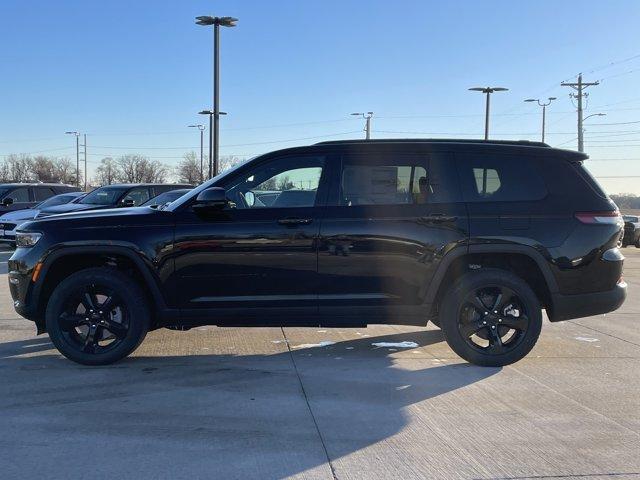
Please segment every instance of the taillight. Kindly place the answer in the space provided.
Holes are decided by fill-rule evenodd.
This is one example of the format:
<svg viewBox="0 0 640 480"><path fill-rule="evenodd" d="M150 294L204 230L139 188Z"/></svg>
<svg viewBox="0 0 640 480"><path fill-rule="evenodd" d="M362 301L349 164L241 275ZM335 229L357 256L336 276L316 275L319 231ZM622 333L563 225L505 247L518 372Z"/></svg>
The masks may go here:
<svg viewBox="0 0 640 480"><path fill-rule="evenodd" d="M620 212L617 210L613 211L595 212L577 212L574 216L581 222L587 224L622 224L622 218Z"/></svg>

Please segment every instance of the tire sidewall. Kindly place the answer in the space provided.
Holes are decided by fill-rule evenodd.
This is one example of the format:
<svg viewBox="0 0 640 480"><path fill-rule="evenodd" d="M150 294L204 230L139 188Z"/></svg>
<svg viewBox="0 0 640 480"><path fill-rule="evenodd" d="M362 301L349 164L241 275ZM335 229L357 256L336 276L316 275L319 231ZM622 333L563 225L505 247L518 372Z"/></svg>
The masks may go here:
<svg viewBox="0 0 640 480"><path fill-rule="evenodd" d="M149 328L149 309L143 293L136 283L124 274L114 269L104 268L94 268L80 271L69 276L57 286L50 297L46 307L45 316L47 331L54 345L63 355L73 361L86 365L105 365L113 363L127 356L137 348L144 338ZM82 352L68 343L63 334L58 321L58 317L62 312L70 295L78 289L91 284L102 285L113 289L126 305L129 317L129 327L126 337L116 348L105 353L93 354Z"/></svg>
<svg viewBox="0 0 640 480"><path fill-rule="evenodd" d="M467 273L454 283L444 298L440 318L443 333L448 344L459 356L471 363L483 366L504 366L515 362L526 356L534 346L540 334L542 323L542 316L540 303L536 295L526 282L510 272L497 269L482 269ZM458 329L458 313L460 301L471 291L489 284L505 286L513 290L523 303L529 318L529 326L522 339L518 345L504 354L492 355L480 352L468 345Z"/></svg>

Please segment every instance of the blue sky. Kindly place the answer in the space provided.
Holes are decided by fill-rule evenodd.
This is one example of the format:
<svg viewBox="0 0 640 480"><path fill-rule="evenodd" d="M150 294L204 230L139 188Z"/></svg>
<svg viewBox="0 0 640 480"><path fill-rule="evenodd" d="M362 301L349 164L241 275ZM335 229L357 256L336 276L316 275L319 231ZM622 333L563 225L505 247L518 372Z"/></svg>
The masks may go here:
<svg viewBox="0 0 640 480"><path fill-rule="evenodd" d="M602 80L599 86L590 88L586 114L607 113L587 121L586 149L593 159L588 165L610 193L628 191L640 194L640 122L640 105L640 44L637 32L640 4L637 0L564 2L550 1L319 1L213 1L111 0L107 2L72 0L49 1L4 0L1 4L0 57L4 68L0 83L0 155L23 152L74 157L76 146L64 130L77 130L88 134L90 173L103 156L140 152L173 166L186 151L199 149L198 132L185 126L200 120L195 113L211 105L212 31L194 24L196 15L230 15L240 18L237 28L222 30L222 110L230 113L221 123L221 153L245 156L326 139L360 137L363 122L348 115L351 111L374 111L373 137L482 136L484 97L466 89L478 85L500 85L511 90L492 96L492 138L539 140L540 108L523 102L524 98L558 96L549 109L547 142L576 149L576 115L567 89L559 86L582 70L587 81Z"/></svg>

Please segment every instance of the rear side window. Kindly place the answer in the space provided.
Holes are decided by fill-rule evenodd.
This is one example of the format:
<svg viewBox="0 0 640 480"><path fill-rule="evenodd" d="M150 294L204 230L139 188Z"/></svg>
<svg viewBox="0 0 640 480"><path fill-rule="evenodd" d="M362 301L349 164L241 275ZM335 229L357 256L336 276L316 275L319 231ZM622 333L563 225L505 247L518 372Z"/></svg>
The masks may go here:
<svg viewBox="0 0 640 480"><path fill-rule="evenodd" d="M344 156L338 194L338 205L345 206L386 205L418 205L461 201L458 178L450 153L434 153L422 155L415 154L383 155L352 155Z"/></svg>
<svg viewBox="0 0 640 480"><path fill-rule="evenodd" d="M526 156L507 155L469 154L461 154L457 156L460 176L463 186L464 201L472 202L533 201L543 199L547 194L547 188L532 159Z"/></svg>
<svg viewBox="0 0 640 480"><path fill-rule="evenodd" d="M45 187L36 187L35 190L35 200L39 202L47 199L51 197L55 194L53 190L51 188Z"/></svg>
<svg viewBox="0 0 640 480"><path fill-rule="evenodd" d="M426 203L427 175L426 168L421 165L351 165L347 164L343 167L341 186L340 205L346 206L369 205L394 205Z"/></svg>

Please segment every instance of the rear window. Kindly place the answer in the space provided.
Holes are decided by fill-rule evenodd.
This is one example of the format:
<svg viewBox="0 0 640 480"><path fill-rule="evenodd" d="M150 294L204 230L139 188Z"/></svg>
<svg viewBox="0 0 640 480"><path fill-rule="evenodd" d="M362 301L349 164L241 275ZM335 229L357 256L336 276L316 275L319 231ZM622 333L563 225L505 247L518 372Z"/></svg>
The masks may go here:
<svg viewBox="0 0 640 480"><path fill-rule="evenodd" d="M463 187L464 201L472 202L533 201L543 199L547 194L547 188L532 159L526 156L479 154L457 154L458 166Z"/></svg>

